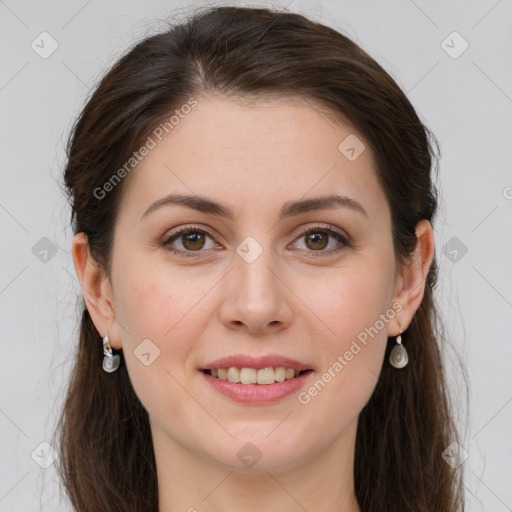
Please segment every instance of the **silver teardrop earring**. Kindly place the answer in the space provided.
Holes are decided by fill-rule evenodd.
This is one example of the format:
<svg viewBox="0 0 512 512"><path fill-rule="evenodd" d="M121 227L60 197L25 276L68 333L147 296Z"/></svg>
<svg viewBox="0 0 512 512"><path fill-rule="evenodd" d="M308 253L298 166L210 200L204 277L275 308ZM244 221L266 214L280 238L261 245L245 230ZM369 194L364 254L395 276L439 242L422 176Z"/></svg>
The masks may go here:
<svg viewBox="0 0 512 512"><path fill-rule="evenodd" d="M103 339L103 351L104 355L103 362L102 366L104 371L108 373L111 373L117 370L120 364L120 355L113 355L111 345L110 347L108 333Z"/></svg>
<svg viewBox="0 0 512 512"><path fill-rule="evenodd" d="M390 364L394 367L400 369L404 367L408 364L408 355L406 350L401 341L401 337L402 331L400 322L398 322L400 329L400 333L396 339L396 344L391 351L389 358Z"/></svg>

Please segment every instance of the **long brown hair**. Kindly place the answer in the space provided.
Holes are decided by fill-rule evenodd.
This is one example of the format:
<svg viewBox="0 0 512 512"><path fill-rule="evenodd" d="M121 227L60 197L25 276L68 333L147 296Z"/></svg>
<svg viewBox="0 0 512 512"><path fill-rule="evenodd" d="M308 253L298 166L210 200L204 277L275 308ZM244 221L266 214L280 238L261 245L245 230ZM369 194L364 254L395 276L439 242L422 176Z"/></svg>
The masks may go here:
<svg viewBox="0 0 512 512"><path fill-rule="evenodd" d="M204 93L220 94L224 97L255 98L264 94L300 97L349 122L362 134L374 154L377 175L391 209L393 242L397 266L407 262L416 245L415 225L423 218L433 223L439 198L432 174L438 169L439 148L434 136L419 118L409 100L388 73L360 47L338 31L288 11L225 6L199 9L187 20L136 44L104 76L77 119L68 143L64 184L72 209L72 230L86 233L92 256L110 276L113 230L127 176L99 200L97 191L102 187L163 120L192 97L198 98ZM354 474L356 495L362 512L443 512L464 510L462 466L457 469L443 460L444 449L459 439L447 386L441 348L446 339L433 294L438 275L438 264L435 257L426 280L423 300L402 340L411 361L400 372L385 363L372 397L360 413L356 441ZM143 512L158 511L158 486L148 415L133 389L124 362L113 375L102 371L101 339L82 300L79 345L57 431L60 456L57 466L70 500L77 511ZM393 337L386 350L386 359L394 343Z"/></svg>

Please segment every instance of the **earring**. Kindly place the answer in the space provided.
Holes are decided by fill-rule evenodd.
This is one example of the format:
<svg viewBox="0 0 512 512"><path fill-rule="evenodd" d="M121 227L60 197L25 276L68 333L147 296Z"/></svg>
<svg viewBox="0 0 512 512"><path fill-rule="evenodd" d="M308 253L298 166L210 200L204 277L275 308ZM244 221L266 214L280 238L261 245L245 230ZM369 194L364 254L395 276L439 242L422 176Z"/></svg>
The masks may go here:
<svg viewBox="0 0 512 512"><path fill-rule="evenodd" d="M104 355L103 362L102 366L104 371L108 373L111 373L117 370L120 364L120 355L113 355L111 345L110 347L108 333L103 339L103 351Z"/></svg>
<svg viewBox="0 0 512 512"><path fill-rule="evenodd" d="M400 322L399 321L400 333L396 339L396 344L391 351L389 358L390 364L394 367L400 369L404 367L408 364L408 355L406 350L401 341L401 337L402 331Z"/></svg>

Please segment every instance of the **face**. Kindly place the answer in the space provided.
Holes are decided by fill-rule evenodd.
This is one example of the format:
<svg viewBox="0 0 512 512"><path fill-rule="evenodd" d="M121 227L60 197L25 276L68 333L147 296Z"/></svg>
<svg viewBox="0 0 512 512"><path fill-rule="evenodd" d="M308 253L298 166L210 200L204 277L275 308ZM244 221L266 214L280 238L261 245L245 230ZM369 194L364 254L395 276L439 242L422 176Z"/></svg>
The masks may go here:
<svg viewBox="0 0 512 512"><path fill-rule="evenodd" d="M389 206L377 180L369 146L359 156L339 144L349 136L363 138L348 125L335 124L306 102L270 100L247 105L233 100L201 97L194 108L158 142L128 178L115 229L111 284L120 341L133 387L149 415L155 441L227 468L250 471L245 455L262 454L257 469L282 470L306 462L354 432L358 416L372 393L380 372L390 326L395 330L393 302L396 281ZM261 385L224 381L222 368L242 368L227 371L230 380L260 378ZM187 205L169 201L156 203L170 195L192 196ZM310 201L336 195L350 199L314 203ZM292 369L303 372L291 379ZM216 208L200 199L220 205ZM217 369L217 377L208 374Z"/></svg>

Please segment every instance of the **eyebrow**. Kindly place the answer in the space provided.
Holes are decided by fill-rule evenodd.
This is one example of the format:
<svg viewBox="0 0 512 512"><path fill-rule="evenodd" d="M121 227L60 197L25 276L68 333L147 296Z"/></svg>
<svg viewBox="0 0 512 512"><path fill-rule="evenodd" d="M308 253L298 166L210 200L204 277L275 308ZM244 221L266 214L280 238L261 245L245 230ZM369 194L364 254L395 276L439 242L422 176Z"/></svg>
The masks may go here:
<svg viewBox="0 0 512 512"><path fill-rule="evenodd" d="M279 220L312 211L339 208L349 208L360 213L368 219L368 214L361 204L357 201L349 197L333 194L326 196L318 197L286 202L282 207L279 216ZM229 206L218 203L206 197L196 195L174 194L170 194L152 203L140 217L140 221L151 213L164 206L177 205L187 207L208 214L229 219L234 219L234 212Z"/></svg>

